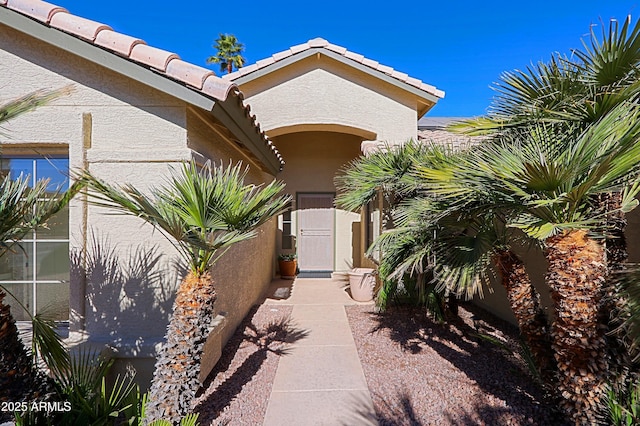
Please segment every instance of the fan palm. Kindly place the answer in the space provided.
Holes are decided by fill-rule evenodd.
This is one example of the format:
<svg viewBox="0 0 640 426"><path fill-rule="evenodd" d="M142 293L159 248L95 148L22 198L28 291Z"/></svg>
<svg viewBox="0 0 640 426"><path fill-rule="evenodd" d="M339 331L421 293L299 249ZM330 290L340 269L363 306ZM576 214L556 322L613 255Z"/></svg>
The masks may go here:
<svg viewBox="0 0 640 426"><path fill-rule="evenodd" d="M149 420L166 419L176 422L190 410L191 402L199 387L200 360L211 320L216 296L214 285L208 270L231 245L254 237L256 228L284 210L289 198L277 195L285 185L275 181L265 186L245 185L244 180L248 170L239 164L227 167L206 164L200 171L194 163L183 165L181 173L173 175L165 186L152 189L147 196L132 186L115 187L85 172L83 178L94 190L97 204L115 209L120 212L136 216L160 229L174 245L190 269L178 289L166 335L166 341L160 350L150 391L147 415Z"/></svg>
<svg viewBox="0 0 640 426"><path fill-rule="evenodd" d="M31 111L50 102L58 97L69 94L72 89L70 85L57 90L38 90L16 99L12 100L0 105L0 124L8 121L27 112Z"/></svg>
<svg viewBox="0 0 640 426"><path fill-rule="evenodd" d="M437 313L441 308L441 293L432 286L431 273L432 265L429 261L427 242L433 238L420 227L414 227L407 223L400 224L394 223L397 218L402 219L402 213L406 208L405 204L420 196L420 190L412 174L420 164L426 165L446 161L454 161L454 153L446 147L409 141L399 146L386 146L380 150L358 158L348 163L334 179L339 192L336 198L336 205L349 210L356 210L372 202L379 196L383 197L382 221L386 231L366 253L372 258L375 251L383 253L379 261L379 272L383 285L378 294L376 300L381 309L385 307L389 299L397 297L401 293L411 296L416 296L419 302L426 304L431 311ZM410 263L412 267L402 267ZM414 282L416 289L411 288ZM451 298L450 305L455 302ZM396 225L400 226L392 230Z"/></svg>
<svg viewBox="0 0 640 426"><path fill-rule="evenodd" d="M640 20L632 27L630 16L620 26L617 20L612 20L607 28L602 25L602 33L599 38L592 27L589 42L583 42L583 48L573 50L571 59L560 55L554 55L548 63L539 63L535 66L527 67L525 71L518 70L504 73L495 87L498 94L488 116L463 121L451 126L452 130L472 134L483 134L498 135L534 127L542 123L555 128L557 132L580 134L591 124L596 122L621 103L638 101L640 90ZM624 215L609 212L606 227L607 234L606 247L609 268L620 269L627 256L624 233L626 222ZM620 193L599 195L600 205L606 210L617 210L620 203Z"/></svg>
<svg viewBox="0 0 640 426"><path fill-rule="evenodd" d="M640 21L633 25L629 16L621 25L613 19L606 28L603 24L600 38L592 27L590 40L583 42L583 48L574 50L571 59L556 54L549 62L532 66L523 71L506 72L496 87L498 95L488 116L466 121L452 127L453 130L474 134L504 135L534 128L542 123L560 133L571 135L562 140L556 140L556 143L571 143L591 125L604 117L619 105L628 102L637 103L640 86ZM609 270L621 269L627 256L624 232L626 220L622 211L623 193L613 192L594 195L593 208L604 213L599 226L601 232L605 234L606 257ZM624 373L628 368L623 365L626 358L624 336L618 329L617 334L610 339L610 351L617 364L616 368ZM608 297L609 305L606 310L616 312L621 304L618 297Z"/></svg>
<svg viewBox="0 0 640 426"><path fill-rule="evenodd" d="M623 194L617 211L626 212L638 205L635 197L640 190L637 178L640 162L640 146L637 142L640 131L640 114L636 106L621 104L568 143L565 136L541 127L529 133L522 133L523 142L510 141L500 144L487 145L476 154L475 167L481 171L482 187L489 185L491 190L513 198L513 211L517 213L509 218L507 225L521 230L528 236L544 243L546 259L549 263L546 281L551 291L555 316L551 331L554 355L559 367L557 390L563 398L562 406L577 424L595 422L608 377L608 364L603 320L604 284L607 273L605 252L602 244L591 232L598 230L608 214L594 207L593 196L618 190Z"/></svg>
<svg viewBox="0 0 640 426"><path fill-rule="evenodd" d="M532 284L522 261L513 251L516 246L527 246L532 243L521 234L510 229L506 225L514 202L512 197L481 186L477 182L483 182L474 151L478 147L473 147L468 151L452 155L444 161L418 165L414 174L415 184L422 189L420 198L404 203L399 211L397 223L401 228L382 236L376 243L384 247L388 241L401 240L409 245L403 260L395 265L396 269L392 276L415 270L429 257L433 268L433 279L439 287L468 298L478 295L482 296L483 286L498 280L506 290L512 311L535 360L543 382L548 382L555 369L548 332L548 323L540 302L540 296Z"/></svg>
<svg viewBox="0 0 640 426"><path fill-rule="evenodd" d="M220 71L223 72L231 73L234 67L238 69L245 65L245 59L242 55L242 51L244 50L244 45L238 42L237 38L231 34L219 34L219 37L215 41L214 49L217 51L216 55L208 57L206 63L218 63L220 66Z"/></svg>

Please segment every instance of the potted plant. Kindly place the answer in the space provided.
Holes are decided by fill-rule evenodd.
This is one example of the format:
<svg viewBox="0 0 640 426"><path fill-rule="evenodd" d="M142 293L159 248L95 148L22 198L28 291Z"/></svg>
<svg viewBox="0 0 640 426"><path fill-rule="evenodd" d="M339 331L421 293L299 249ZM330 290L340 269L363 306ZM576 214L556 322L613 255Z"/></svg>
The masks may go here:
<svg viewBox="0 0 640 426"><path fill-rule="evenodd" d="M297 271L297 258L295 252L290 254L281 254L278 256L280 276L284 279L294 279Z"/></svg>

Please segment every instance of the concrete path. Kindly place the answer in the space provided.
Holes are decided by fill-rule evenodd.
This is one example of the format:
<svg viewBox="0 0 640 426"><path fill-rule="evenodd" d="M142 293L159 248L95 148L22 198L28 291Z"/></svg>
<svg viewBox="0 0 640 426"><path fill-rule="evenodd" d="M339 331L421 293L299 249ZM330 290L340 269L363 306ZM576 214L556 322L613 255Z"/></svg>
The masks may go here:
<svg viewBox="0 0 640 426"><path fill-rule="evenodd" d="M293 305L292 316L293 323L297 328L309 332L308 336L292 344L290 352L280 358L264 422L264 426L313 425L377 425L375 412L348 322L344 306L355 303L345 291L343 282L326 279L297 278L293 283L292 292L287 293L292 281L274 280L270 293L276 297L267 299L265 303Z"/></svg>

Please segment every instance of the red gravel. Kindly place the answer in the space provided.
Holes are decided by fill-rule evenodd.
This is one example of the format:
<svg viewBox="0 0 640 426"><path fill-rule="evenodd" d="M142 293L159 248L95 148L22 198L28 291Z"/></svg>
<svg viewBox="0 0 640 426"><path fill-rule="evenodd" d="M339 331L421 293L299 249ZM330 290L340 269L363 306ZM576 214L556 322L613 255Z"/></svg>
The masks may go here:
<svg viewBox="0 0 640 426"><path fill-rule="evenodd" d="M460 307L460 321L442 326L425 317L424 312L417 309L393 308L382 314L373 314L373 306L346 306L347 314L374 404L380 425L550 425L561 424L553 410L543 402L543 393L535 384L518 352L519 347L517 329L473 306ZM489 335L503 343L506 349L479 337L478 334Z"/></svg>
<svg viewBox="0 0 640 426"><path fill-rule="evenodd" d="M250 312L223 350L222 356L204 387L204 390L196 402L195 411L200 413L199 420L201 425L259 425L263 423L279 358L286 350L285 338L291 339L291 335L295 333L288 321L293 307L286 305L261 305Z"/></svg>

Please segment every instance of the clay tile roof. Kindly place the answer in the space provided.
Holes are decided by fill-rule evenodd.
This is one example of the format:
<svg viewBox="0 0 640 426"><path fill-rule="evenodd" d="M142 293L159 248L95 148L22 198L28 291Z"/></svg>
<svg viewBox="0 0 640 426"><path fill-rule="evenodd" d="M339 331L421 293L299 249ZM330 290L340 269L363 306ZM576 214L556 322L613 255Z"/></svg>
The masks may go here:
<svg viewBox="0 0 640 426"><path fill-rule="evenodd" d="M166 70L166 74L174 79L182 81L198 89L202 89L205 81L210 76L214 77L215 80L221 80L215 77L214 73L211 70L203 68L181 60L179 59L174 59L168 62Z"/></svg>
<svg viewBox="0 0 640 426"><path fill-rule="evenodd" d="M447 130L447 126L463 119L459 117L422 117L418 122L418 140L427 143L431 143L449 147L455 149L464 149L482 142L486 137L473 136L474 137L456 133Z"/></svg>
<svg viewBox="0 0 640 426"><path fill-rule="evenodd" d="M310 48L323 47L327 47L329 43L328 42L327 40L320 38L317 38L310 40L306 43Z"/></svg>
<svg viewBox="0 0 640 426"><path fill-rule="evenodd" d="M169 62L174 59L180 59L177 54L143 44L136 44L133 48L129 57L133 60L150 66L161 71L165 71Z"/></svg>
<svg viewBox="0 0 640 426"><path fill-rule="evenodd" d="M409 77L408 74L395 70L393 70L391 74L391 76L400 80L404 82L407 82Z"/></svg>
<svg viewBox="0 0 640 426"><path fill-rule="evenodd" d="M83 18L67 13L56 13L51 17L50 25L53 27L78 36L92 42L95 41L97 34L104 30L112 30L109 26Z"/></svg>
<svg viewBox="0 0 640 426"><path fill-rule="evenodd" d="M363 55L348 51L346 51L344 55L346 57L359 63L362 63L364 59L364 57Z"/></svg>
<svg viewBox="0 0 640 426"><path fill-rule="evenodd" d="M61 7L39 0L9 0L7 3L7 7L44 23L49 24L54 14L61 12L67 12L67 10Z"/></svg>
<svg viewBox="0 0 640 426"><path fill-rule="evenodd" d="M204 81L201 88L202 92L217 99L226 99L228 96L231 90L235 89L235 86L231 86L227 84L221 79L213 75L208 75ZM249 112L249 108L248 104L245 108L245 114ZM241 96L237 96L242 100L244 98ZM241 92L238 94L241 95Z"/></svg>
<svg viewBox="0 0 640 426"><path fill-rule="evenodd" d="M343 47L339 46L330 43L325 46L328 50L329 50L333 51L341 55L345 55L347 53L347 49Z"/></svg>
<svg viewBox="0 0 640 426"><path fill-rule="evenodd" d="M232 73L224 75L223 79L232 81L239 78L305 51L312 49L324 49L333 52L350 60L356 62L383 73L401 82L428 93L438 98L444 98L444 92L415 78L410 77L405 73L395 70L388 66L382 65L378 62L374 60L366 58L363 55L352 52L343 47L335 45L322 38L314 38L305 43L293 46L286 50L275 54L270 57L258 61L254 64L250 65Z"/></svg>
<svg viewBox="0 0 640 426"><path fill-rule="evenodd" d="M97 45L105 48L121 55L125 57L129 57L134 46L140 44L147 44L143 40L110 30L104 30L99 32L94 42Z"/></svg>
<svg viewBox="0 0 640 426"><path fill-rule="evenodd" d="M41 0L0 0L0 7L4 7L32 18L41 23L64 32L112 53L128 59L141 66L152 68L162 75L185 85L193 90L220 101L225 101L231 93L236 97L241 107L248 113L249 109L248 105L244 105L242 93L238 90L236 85L231 81L218 77L210 70L182 61L177 54L147 45L145 41L115 31L107 25L77 16L70 13L64 8ZM275 147L261 131L253 116L252 122L261 136L265 145L278 160L281 167L285 164ZM275 61L275 59L268 59L261 64L265 66ZM250 67L242 68L247 72L258 67ZM288 51L286 56L290 56L292 52Z"/></svg>
<svg viewBox="0 0 640 426"><path fill-rule="evenodd" d="M306 43L302 43L304 44L301 44L290 47L290 49L289 49L292 54L295 54L309 49L310 48L308 44Z"/></svg>

